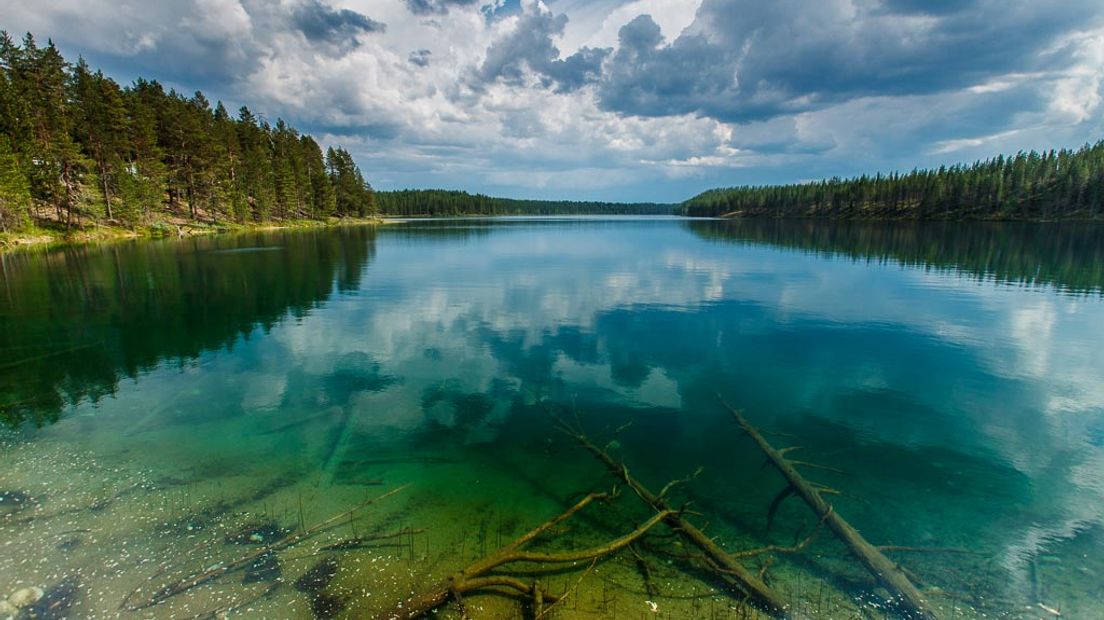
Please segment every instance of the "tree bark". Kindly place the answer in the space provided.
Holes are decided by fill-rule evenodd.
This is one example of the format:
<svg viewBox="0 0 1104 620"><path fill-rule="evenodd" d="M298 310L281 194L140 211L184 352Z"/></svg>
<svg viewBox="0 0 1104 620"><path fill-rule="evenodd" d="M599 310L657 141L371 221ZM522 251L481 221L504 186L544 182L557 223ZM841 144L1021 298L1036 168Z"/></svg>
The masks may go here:
<svg viewBox="0 0 1104 620"><path fill-rule="evenodd" d="M107 168L106 163L103 159L99 159L99 166L101 181L103 187L105 203L105 215L108 220L112 220L113 218L111 206L111 201L109 185L107 175Z"/></svg>
<svg viewBox="0 0 1104 620"><path fill-rule="evenodd" d="M912 616L929 620L934 620L939 617L900 568L869 542L825 501L816 487L808 482L782 453L769 444L759 431L754 427L736 410L722 400L722 404L727 408L740 426L756 443L771 463L783 476L792 489L833 532L878 581L884 587L892 594L898 603L909 611Z"/></svg>
<svg viewBox="0 0 1104 620"><path fill-rule="evenodd" d="M452 599L481 590L493 588L506 588L534 602L535 606L547 609L561 598L541 590L537 582L528 583L510 576L488 573L508 563L521 562L548 564L565 564L589 560L594 561L623 549L639 539L653 527L669 515L665 512L658 512L646 522L628 534L598 547L563 553L547 553L525 552L520 549L597 499L605 499L608 495L591 493L566 511L535 528L497 551L445 579L434 586L401 603L394 608L378 615L376 620L413 620L423 617Z"/></svg>
<svg viewBox="0 0 1104 620"><path fill-rule="evenodd" d="M631 475L625 466L617 462L603 450L595 445L582 433L562 424L563 431L572 436L581 446L592 454L608 469L610 473L630 487L642 500L660 514L666 514L664 521L672 530L701 551L712 569L728 584L749 597L755 604L776 617L788 616L786 603L780 595L740 564L711 539L667 504L664 498L653 493Z"/></svg>

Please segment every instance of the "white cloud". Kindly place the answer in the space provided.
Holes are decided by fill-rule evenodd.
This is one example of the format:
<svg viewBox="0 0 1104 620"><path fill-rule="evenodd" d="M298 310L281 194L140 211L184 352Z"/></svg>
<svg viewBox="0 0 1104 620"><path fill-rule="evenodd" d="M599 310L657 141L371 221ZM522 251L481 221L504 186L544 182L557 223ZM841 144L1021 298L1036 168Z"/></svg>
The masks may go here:
<svg viewBox="0 0 1104 620"><path fill-rule="evenodd" d="M792 110L764 120L720 120L692 112L643 117L600 106L596 85L558 93L547 76L522 61L520 79L480 81L488 50L518 32L524 18L514 11L490 19L479 2L451 4L448 10L414 15L403 0L282 0L199 0L133 4L125 11L100 0L61 0L40 5L11 4L5 11L6 28L55 37L68 53L109 60L124 82L138 75L159 79L186 92L202 87L210 97L248 105L271 120L278 116L351 149L377 187L430 186L578 198L615 195L628 199L681 199L694 186L812 178L984 157L1009 149L1072 146L1100 137L1104 80L1104 32L1088 20L1080 31L1062 33L1044 45L1037 61L1024 57L1017 66L991 68L967 58L959 68L978 79L948 86L898 87L909 82L869 58L852 70L878 73L867 86L831 84L836 75L815 76L787 68L778 81L779 64L760 64L757 75L741 64L736 72L738 89L755 89L747 104L771 106L776 99ZM713 25L737 23L751 34L734 58L772 58L761 46L781 44L777 20L792 12L790 5L742 13L744 4L728 0L560 0L543 3L527 1L521 5L524 15L568 16L561 35L552 27L549 36L562 61L583 48L616 47L621 27L641 15L650 15L668 45L682 35L706 37L701 52L744 40ZM954 46L957 42L936 37L948 16L879 13L860 3L832 2L804 14L788 27L802 31L802 41L847 43L847 28L890 33L866 45L889 45L895 59L924 66L923 45ZM1029 34L1030 17L1044 9L1031 1L999 18ZM832 100L793 88L820 79L819 88L845 93ZM979 2L968 16L980 23L993 6ZM308 9L320 16L307 31L299 17ZM317 30L325 26L345 27L331 36ZM1077 2L1077 14L1088 14L1087 3ZM755 36L757 18L769 29ZM676 70L693 72L697 62Z"/></svg>
<svg viewBox="0 0 1104 620"><path fill-rule="evenodd" d="M1085 122L1099 116L1101 102L1104 97L1104 29L1079 34L1071 38L1069 44L1075 48L1074 56L1076 63L1065 76L1057 81L1050 104L1050 111L1058 121L1073 124Z"/></svg>

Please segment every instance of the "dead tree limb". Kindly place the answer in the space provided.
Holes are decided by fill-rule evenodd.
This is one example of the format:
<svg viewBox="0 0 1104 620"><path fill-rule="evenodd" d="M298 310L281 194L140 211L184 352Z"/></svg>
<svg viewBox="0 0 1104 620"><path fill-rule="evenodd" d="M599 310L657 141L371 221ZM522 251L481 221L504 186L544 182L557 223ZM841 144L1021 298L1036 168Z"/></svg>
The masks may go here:
<svg viewBox="0 0 1104 620"><path fill-rule="evenodd" d="M563 513L542 524L495 552L445 579L434 586L378 616L379 620L414 620L422 617L453 599L459 599L473 592L492 589L504 589L521 596L541 607L536 613L542 615L562 598L542 590L537 582L528 583L517 578L490 572L508 563L569 564L588 560L592 562L621 550L641 538L646 532L669 516L669 512L658 512L632 532L603 545L583 550L555 553L526 552L522 548L595 501L609 498L607 494L591 493Z"/></svg>
<svg viewBox="0 0 1104 620"><path fill-rule="evenodd" d="M598 447L580 430L575 429L559 420L560 428L600 461L609 472L629 487L647 504L660 514L666 514L664 521L673 530L703 553L708 565L729 585L747 597L764 610L778 617L785 617L787 605L782 597L768 586L758 577L740 564L711 539L686 519L681 512L672 510L665 499L653 493L631 475L624 465L616 461L604 450Z"/></svg>
<svg viewBox="0 0 1104 620"><path fill-rule="evenodd" d="M172 583L159 589L146 601L137 605L129 606L128 601L141 590L141 584L126 596L119 608L129 611L140 611L157 605L175 596L250 564L266 554L288 548L319 533L342 523L343 519L349 518L357 512L373 504L400 492L410 485L403 485L383 494L367 500L310 528L291 534L244 557L215 567ZM165 565L148 579L153 580L166 571L169 566Z"/></svg>
<svg viewBox="0 0 1104 620"><path fill-rule="evenodd" d="M761 548L731 553L732 557L741 558L754 557L765 554L787 554L798 553L802 551L815 539L819 532L819 525L809 536L799 543L792 546L769 545Z"/></svg>
<svg viewBox="0 0 1104 620"><path fill-rule="evenodd" d="M805 480L783 453L773 447L756 428L751 425L741 413L729 405L718 394L718 399L731 414L745 433L753 439L770 462L782 475L793 490L833 532L878 581L914 617L933 620L939 617L900 567L870 543L826 502L821 495L823 490Z"/></svg>

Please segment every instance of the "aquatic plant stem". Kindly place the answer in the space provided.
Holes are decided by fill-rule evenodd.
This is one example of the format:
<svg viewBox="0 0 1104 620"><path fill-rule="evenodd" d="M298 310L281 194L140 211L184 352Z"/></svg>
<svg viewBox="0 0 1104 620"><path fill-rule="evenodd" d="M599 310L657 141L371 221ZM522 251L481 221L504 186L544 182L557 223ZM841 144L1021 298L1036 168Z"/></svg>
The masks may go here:
<svg viewBox="0 0 1104 620"><path fill-rule="evenodd" d="M718 399L734 418L744 432L757 444L768 460L782 475L793 490L833 532L860 562L912 617L935 620L939 617L901 568L870 543L826 502L816 486L806 481L781 451L774 448L763 436L739 411L732 407L718 394Z"/></svg>
<svg viewBox="0 0 1104 620"><path fill-rule="evenodd" d="M216 567L170 584L158 590L144 603L128 607L128 601L142 588L141 584L125 598L119 608L131 611L139 611L159 604L168 599L249 564L266 554L292 546L335 525L342 520L371 505L398 493L410 485L406 484L363 502L312 527L289 535L273 544L264 546L257 551L243 558ZM150 578L151 580L164 572L164 568Z"/></svg>

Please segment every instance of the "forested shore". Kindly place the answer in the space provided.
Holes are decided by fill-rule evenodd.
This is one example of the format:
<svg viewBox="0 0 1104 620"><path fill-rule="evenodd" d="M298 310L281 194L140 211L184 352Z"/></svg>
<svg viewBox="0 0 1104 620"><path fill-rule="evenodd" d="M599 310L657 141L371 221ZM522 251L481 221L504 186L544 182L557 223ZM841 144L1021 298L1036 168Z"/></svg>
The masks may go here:
<svg viewBox="0 0 1104 620"><path fill-rule="evenodd" d="M1097 219L1104 215L1104 140L1075 150L1018 153L969 164L899 173L786 185L724 188L706 191L684 202L680 211L687 216L800 217L822 217L844 219L1020 220Z"/></svg>
<svg viewBox="0 0 1104 620"><path fill-rule="evenodd" d="M348 152L341 148L322 149L312 136L302 134L279 119L273 125L243 105L233 116L220 101L213 105L200 91L188 96L141 78L125 88L84 62L68 63L52 42L40 47L29 33L18 45L5 32L0 38L0 233L19 234L73 233L92 228L178 232L192 226L249 225L298 220L325 220L336 217L369 217L375 215L374 193Z"/></svg>
<svg viewBox="0 0 1104 620"><path fill-rule="evenodd" d="M658 203L618 203L594 201L567 201L533 200L501 198L453 190L400 190L376 193L376 200L381 213L392 216L416 217L429 216L502 215L580 215L595 214L618 215L674 215L678 205Z"/></svg>

